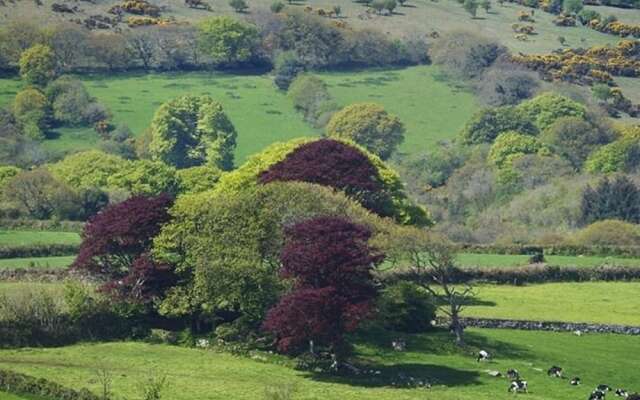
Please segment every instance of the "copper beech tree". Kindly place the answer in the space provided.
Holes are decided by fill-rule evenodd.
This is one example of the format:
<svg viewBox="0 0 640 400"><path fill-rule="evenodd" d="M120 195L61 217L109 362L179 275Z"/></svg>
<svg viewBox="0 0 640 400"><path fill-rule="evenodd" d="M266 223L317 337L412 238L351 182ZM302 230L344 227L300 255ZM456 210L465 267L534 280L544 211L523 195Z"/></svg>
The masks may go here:
<svg viewBox="0 0 640 400"><path fill-rule="evenodd" d="M285 230L285 244L281 254L282 267L280 273L281 277L293 281L292 290L281 298L278 304L269 311L263 325L264 329L276 337L278 349L283 352L301 351L307 345L313 354L315 345L326 346L337 358L344 354L345 347L344 334L355 330L362 321L371 315L377 293L372 274L372 268L384 258L367 244L371 231L364 226L353 223L343 218L320 216L298 223Z"/></svg>
<svg viewBox="0 0 640 400"><path fill-rule="evenodd" d="M79 253L71 267L104 276L107 282L102 286L102 290L116 297L143 302L148 301L159 295L174 282L174 276L170 266L155 263L149 253L153 239L159 232L163 224L169 221L168 209L174 201L167 194L154 197L137 196L120 203L108 206L101 212L88 221L82 234L82 242Z"/></svg>

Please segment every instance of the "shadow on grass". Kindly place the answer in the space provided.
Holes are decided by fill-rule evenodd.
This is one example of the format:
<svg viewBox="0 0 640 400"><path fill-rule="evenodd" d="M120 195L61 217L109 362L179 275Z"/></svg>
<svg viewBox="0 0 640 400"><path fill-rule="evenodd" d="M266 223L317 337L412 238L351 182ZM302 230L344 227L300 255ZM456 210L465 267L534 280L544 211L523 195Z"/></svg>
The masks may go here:
<svg viewBox="0 0 640 400"><path fill-rule="evenodd" d="M471 371L453 368L447 366L422 363L403 363L394 365L358 364L357 367L367 371L374 371L376 373L345 376L341 375L319 374L312 373L307 376L314 381L329 383L336 383L369 388L380 387L391 387L399 385L404 377L410 377L417 381L429 382L432 385L442 385L450 387L459 386L478 385L480 374L475 371Z"/></svg>

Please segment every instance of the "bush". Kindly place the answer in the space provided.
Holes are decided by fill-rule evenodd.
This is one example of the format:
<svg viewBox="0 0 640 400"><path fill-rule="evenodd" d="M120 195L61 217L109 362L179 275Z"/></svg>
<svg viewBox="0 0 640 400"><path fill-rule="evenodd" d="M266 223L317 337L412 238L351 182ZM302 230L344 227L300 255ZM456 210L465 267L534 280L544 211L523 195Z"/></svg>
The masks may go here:
<svg viewBox="0 0 640 400"><path fill-rule="evenodd" d="M19 63L21 76L27 83L35 85L45 86L49 81L55 77L57 66L54 51L49 47L41 44L37 44L24 51L20 57Z"/></svg>
<svg viewBox="0 0 640 400"><path fill-rule="evenodd" d="M298 75L305 70L304 64L301 62L293 52L282 52L276 59L274 69L274 83L280 90L287 91L292 83Z"/></svg>
<svg viewBox="0 0 640 400"><path fill-rule="evenodd" d="M480 99L490 106L516 105L522 101L530 98L540 86L539 81L535 73L529 71L516 69L511 65L506 65L489 69L480 79L476 87L476 91Z"/></svg>
<svg viewBox="0 0 640 400"><path fill-rule="evenodd" d="M563 117L555 121L542 135L541 140L545 143L550 145L555 151L569 161L575 169L580 169L582 165L592 151L599 146L606 144L612 140L612 135L587 121L581 118L575 117Z"/></svg>
<svg viewBox="0 0 640 400"><path fill-rule="evenodd" d="M627 136L623 136L617 140L594 150L589 156L585 163L585 168L588 172L597 173L630 172L635 171L640 164L640 139L635 137Z"/></svg>
<svg viewBox="0 0 640 400"><path fill-rule="evenodd" d="M511 131L515 131L524 134L534 135L538 133L538 130L530 119L513 107L502 107L498 108L487 108L476 113L466 124L460 134L463 143L470 144L491 143L499 135L504 132Z"/></svg>
<svg viewBox="0 0 640 400"><path fill-rule="evenodd" d="M0 258L22 258L41 257L64 256L73 255L77 253L79 249L79 245L61 244L52 244L48 245L38 244L32 245L8 246L0 246Z"/></svg>
<svg viewBox="0 0 640 400"><path fill-rule="evenodd" d="M509 162L513 161L516 157L528 154L535 154L545 149L543 144L534 137L528 135L524 135L517 132L506 132L499 135L496 139L489 152L488 161L499 168L510 167Z"/></svg>
<svg viewBox="0 0 640 400"><path fill-rule="evenodd" d="M405 128L397 116L390 114L381 106L375 103L357 103L346 107L332 116L326 128L326 136L334 138L345 139L353 141L384 160L388 159L404 139Z"/></svg>
<svg viewBox="0 0 640 400"><path fill-rule="evenodd" d="M640 190L634 183L624 176L619 176L612 180L605 178L600 181L596 187L587 186L582 193L581 212L581 223L586 224L600 220L611 219L616 219L636 223L640 223Z"/></svg>
<svg viewBox="0 0 640 400"><path fill-rule="evenodd" d="M37 89L33 88L28 88L19 92L14 99L13 108L13 113L17 121L21 126L24 134L31 139L36 140L44 139L45 132L49 126L50 118L50 106L45 95Z"/></svg>
<svg viewBox="0 0 640 400"><path fill-rule="evenodd" d="M198 24L198 43L201 50L212 59L214 63L222 65L235 65L248 62L254 58L258 41L258 33L256 27L226 16L219 16L206 19Z"/></svg>
<svg viewBox="0 0 640 400"><path fill-rule="evenodd" d="M574 242L580 245L591 246L636 246L640 245L640 228L638 225L616 220L603 220L592 224L575 233L572 238Z"/></svg>
<svg viewBox="0 0 640 400"><path fill-rule="evenodd" d="M522 112L525 118L533 122L540 131L543 131L550 127L557 119L564 117L572 117L585 118L587 113L586 107L579 103L566 97L548 92L542 94L522 103L517 107L518 111Z"/></svg>
<svg viewBox="0 0 640 400"><path fill-rule="evenodd" d="M297 110L303 113L305 120L316 127L320 127L325 125L333 113L339 108L329 93L326 84L316 76L306 74L297 76L290 85L287 93Z"/></svg>
<svg viewBox="0 0 640 400"><path fill-rule="evenodd" d="M407 333L421 333L432 329L431 321L435 319L437 307L433 298L416 284L409 282L397 282L383 289L377 302L378 313L377 319L385 329Z"/></svg>
<svg viewBox="0 0 640 400"><path fill-rule="evenodd" d="M21 395L28 394L38 396L46 396L46 398L70 400L105 400L84 389L76 390L64 387L56 383L43 378L37 378L11 371L5 370L0 370L0 386L4 391Z"/></svg>
<svg viewBox="0 0 640 400"><path fill-rule="evenodd" d="M494 63L501 55L506 53L506 49L498 43L470 32L462 31L445 34L432 45L429 54L434 64L442 66L444 71L450 74L467 79L476 77L482 74L483 71Z"/></svg>

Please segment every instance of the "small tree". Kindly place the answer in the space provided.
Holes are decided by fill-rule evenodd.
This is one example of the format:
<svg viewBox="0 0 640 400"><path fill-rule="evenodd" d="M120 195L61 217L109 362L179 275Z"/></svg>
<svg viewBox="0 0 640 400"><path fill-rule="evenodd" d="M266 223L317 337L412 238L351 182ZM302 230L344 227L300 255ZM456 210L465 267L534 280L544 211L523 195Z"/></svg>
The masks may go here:
<svg viewBox="0 0 640 400"><path fill-rule="evenodd" d="M327 346L337 359L345 354L344 334L355 330L360 323L370 315L377 293L372 274L372 268L384 259L366 243L372 235L368 228L338 217L317 217L299 223L286 230L286 238L281 258L282 264L281 277L293 280L293 291L281 298L279 303L270 310L264 323L264 329L275 335L279 350L285 352L300 351L306 343L313 354L315 344Z"/></svg>
<svg viewBox="0 0 640 400"><path fill-rule="evenodd" d="M270 9L273 13L280 13L285 7L284 3L283 3L280 1L275 1L275 2L271 4Z"/></svg>
<svg viewBox="0 0 640 400"><path fill-rule="evenodd" d="M379 14L383 13L382 12L385 8L385 0L373 0L370 4L371 8L372 8Z"/></svg>
<svg viewBox="0 0 640 400"><path fill-rule="evenodd" d="M584 5L583 0L564 0L563 3L563 9L565 13L572 14L578 14L584 7Z"/></svg>
<svg viewBox="0 0 640 400"><path fill-rule="evenodd" d="M586 225L596 221L611 219L616 219L636 223L640 223L640 190L631 180L624 176L619 176L612 180L606 177L599 182L595 187L587 186L582 195L581 210L581 222Z"/></svg>
<svg viewBox="0 0 640 400"><path fill-rule="evenodd" d="M38 44L24 51L21 56L19 62L21 77L28 83L36 85L45 86L48 82L54 78L57 72L57 67L55 54L51 48L47 46Z"/></svg>
<svg viewBox="0 0 640 400"><path fill-rule="evenodd" d="M391 15L393 14L396 7L397 7L397 3L396 0L385 0L384 3L384 7L389 13Z"/></svg>
<svg viewBox="0 0 640 400"><path fill-rule="evenodd" d="M593 86L592 87L592 93L593 97L600 101L604 103L608 102L613 96L611 88L608 85L604 84L597 84Z"/></svg>
<svg viewBox="0 0 640 400"><path fill-rule="evenodd" d="M489 0L483 0L480 2L480 6L484 9L486 13L489 13L491 9L491 1Z"/></svg>
<svg viewBox="0 0 640 400"><path fill-rule="evenodd" d="M245 0L229 0L229 5L238 13L244 13L249 7Z"/></svg>
<svg viewBox="0 0 640 400"><path fill-rule="evenodd" d="M465 0L463 4L463 8L473 17L471 18L476 18L477 14L477 10L479 6L478 2L475 0Z"/></svg>
<svg viewBox="0 0 640 400"><path fill-rule="evenodd" d="M236 20L230 17L221 16L206 19L198 24L198 42L200 50L212 58L215 63L226 65L232 65L249 61L253 57L258 39L258 33L256 27Z"/></svg>

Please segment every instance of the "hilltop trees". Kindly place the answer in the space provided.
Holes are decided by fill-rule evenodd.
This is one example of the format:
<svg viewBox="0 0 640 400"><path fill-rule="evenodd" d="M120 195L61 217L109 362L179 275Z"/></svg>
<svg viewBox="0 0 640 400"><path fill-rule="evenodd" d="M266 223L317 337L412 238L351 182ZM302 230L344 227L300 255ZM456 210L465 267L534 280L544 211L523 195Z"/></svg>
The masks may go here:
<svg viewBox="0 0 640 400"><path fill-rule="evenodd" d="M293 280L293 290L281 298L278 304L270 310L264 323L264 329L276 335L278 349L284 352L298 351L307 343L313 353L315 344L326 346L338 357L345 353L344 334L353 331L372 311L377 293L372 274L372 268L382 260L383 256L376 253L366 242L372 235L368 229L341 218L320 216L299 223L285 230L286 237L282 255L281 278Z"/></svg>
<svg viewBox="0 0 640 400"><path fill-rule="evenodd" d="M326 127L326 133L328 137L352 140L384 160L388 159L404 139L404 127L398 117L389 113L380 105L373 103L358 103L346 107L333 116Z"/></svg>
<svg viewBox="0 0 640 400"><path fill-rule="evenodd" d="M158 109L151 124L151 140L149 144L149 151L153 159L159 160L180 169L207 164L225 170L233 168L233 154L236 144L236 132L233 125L224 112L221 104L215 101L208 96L192 96L186 95L167 102Z"/></svg>

